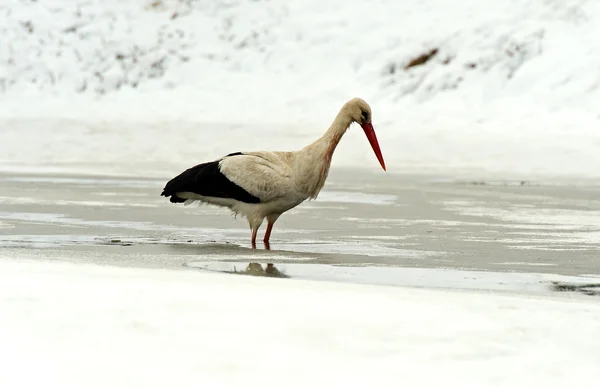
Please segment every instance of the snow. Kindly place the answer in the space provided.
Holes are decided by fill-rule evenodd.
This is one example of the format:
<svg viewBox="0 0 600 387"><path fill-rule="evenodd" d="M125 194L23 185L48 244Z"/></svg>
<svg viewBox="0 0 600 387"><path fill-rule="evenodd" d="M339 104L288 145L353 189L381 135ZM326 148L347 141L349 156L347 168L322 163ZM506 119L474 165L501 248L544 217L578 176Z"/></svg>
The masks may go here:
<svg viewBox="0 0 600 387"><path fill-rule="evenodd" d="M7 387L42 385L47 386L189 386L276 385L301 386L359 385L396 386L400 383L413 386L443 385L480 386L536 386L593 385L600 376L600 343L595 339L600 321L600 305L579 297L575 299L416 289L408 288L275 279L161 269L136 269L52 262L43 263L3 258L0 262L0 358L3 364L0 385Z"/></svg>
<svg viewBox="0 0 600 387"><path fill-rule="evenodd" d="M186 0L62 0L46 1L6 0L0 6L0 169L13 171L88 172L107 174L140 174L164 177L192 164L237 150L298 149L322 133L345 100L359 95L372 105L375 125L389 172L439 172L456 176L472 175L544 179L570 177L598 178L600 135L598 131L600 88L597 43L600 39L600 3L590 0L518 0L495 2L467 0L449 5L445 0L378 0L374 2L298 0L283 2L229 0L206 2ZM377 162L362 134L352 129L335 153L334 167L377 169ZM410 60L435 48L439 51L426 64L404 70Z"/></svg>

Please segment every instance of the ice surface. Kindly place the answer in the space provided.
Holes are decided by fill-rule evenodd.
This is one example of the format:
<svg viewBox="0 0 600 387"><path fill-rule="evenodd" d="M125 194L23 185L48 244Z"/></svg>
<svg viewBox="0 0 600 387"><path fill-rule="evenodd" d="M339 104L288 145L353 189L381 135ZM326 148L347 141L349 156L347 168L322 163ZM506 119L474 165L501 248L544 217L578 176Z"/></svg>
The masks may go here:
<svg viewBox="0 0 600 387"><path fill-rule="evenodd" d="M360 95L373 106L375 126L389 171L440 171L454 175L476 174L536 178L569 176L598 177L600 159L597 103L600 99L600 75L598 71L600 31L600 3L587 0L515 0L499 2L463 1L450 4L443 0L372 1L367 8L362 1L331 0L325 4L315 0L278 2L227 0L208 2L165 0L56 0L52 2L9 0L0 4L0 166L2 170L71 172L80 171L165 177L198 162L238 150L298 149L321 134L346 99ZM351 130L335 153L334 167L378 169L377 162L361 132ZM404 70L412 59L433 49L439 50L427 63Z"/></svg>
<svg viewBox="0 0 600 387"><path fill-rule="evenodd" d="M229 386L237 385L290 386L344 386L353 385L398 386L398 382L412 386L448 385L473 386L593 386L600 376L600 342L596 340L600 318L600 306L593 299L534 297L428 290L393 287L275 279L159 269L127 269L77 264L18 261L0 257L0 359L3 365L0 380L2 387L47 386Z"/></svg>
<svg viewBox="0 0 600 387"><path fill-rule="evenodd" d="M520 294L547 294L554 291L552 284L556 282L574 284L600 286L600 278L596 278L592 275L570 276L555 274L542 273L494 272L490 271L397 267L386 265L341 265L286 263L277 263L278 270L291 278L355 283L415 287L419 288L440 289L498 291ZM241 262L232 263L225 261L218 261L219 257L215 257L213 262L200 261L186 263L186 267L194 267L202 270L232 272L245 270L245 264ZM521 265L541 266L545 264L522 262ZM265 257L258 257L255 259L266 261Z"/></svg>

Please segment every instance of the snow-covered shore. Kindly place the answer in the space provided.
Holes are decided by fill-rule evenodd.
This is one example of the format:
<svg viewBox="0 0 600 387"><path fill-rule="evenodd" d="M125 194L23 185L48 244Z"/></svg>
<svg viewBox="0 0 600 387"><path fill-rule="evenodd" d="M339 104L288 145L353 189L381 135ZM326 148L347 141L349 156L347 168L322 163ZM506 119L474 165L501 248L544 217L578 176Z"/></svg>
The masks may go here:
<svg viewBox="0 0 600 387"><path fill-rule="evenodd" d="M356 385L397 386L399 382L413 386L446 384L466 386L594 386L600 376L600 344L596 338L600 321L600 305L592 301L517 296L263 278L156 269L134 269L52 262L44 263L2 258L0 265L0 358L3 364L0 381L3 387L44 386L195 386L272 385L307 386Z"/></svg>
<svg viewBox="0 0 600 387"><path fill-rule="evenodd" d="M517 0L493 3L470 0L450 5L445 0L397 2L386 0L365 3L338 0L322 3L315 0L279 2L229 0L209 2L182 1L59 0L40 2L11 0L0 5L0 165L4 169L71 168L102 173L128 173L125 163L132 163L130 174L174 172L188 163L217 157L229 151L264 149L297 149L321 134L346 99L360 95L372 105L376 130L390 171L422 170L461 175L472 172L529 178L560 176L598 177L600 139L597 102L600 98L597 43L600 39L600 4L588 0L548 1ZM336 153L334 166L376 168L377 164L362 134L351 130ZM412 59L437 49L427 63L405 69Z"/></svg>

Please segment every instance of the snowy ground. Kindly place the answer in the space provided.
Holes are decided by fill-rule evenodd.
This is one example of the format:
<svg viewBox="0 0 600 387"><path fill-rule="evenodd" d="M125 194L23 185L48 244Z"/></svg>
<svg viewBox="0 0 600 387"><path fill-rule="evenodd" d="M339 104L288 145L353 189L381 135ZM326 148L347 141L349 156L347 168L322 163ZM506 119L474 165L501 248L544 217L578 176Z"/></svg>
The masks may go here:
<svg viewBox="0 0 600 387"><path fill-rule="evenodd" d="M249 385L327 386L336 385L415 386L446 385L477 386L593 386L600 377L600 344L596 339L600 322L599 303L579 300L517 297L488 294L444 292L377 286L295 281L163 270L113 268L79 264L29 262L4 259L0 265L0 342L0 358L3 364L0 383L4 387L41 385L48 386L218 386Z"/></svg>
<svg viewBox="0 0 600 387"><path fill-rule="evenodd" d="M450 6L443 0L373 1L366 7L363 2L302 0L279 2L230 0L213 1L171 0L67 0L43 1L9 0L0 4L0 166L5 170L50 170L163 175L176 172L191 163L238 150L273 149L298 149L323 132L345 100L358 95L372 103L374 122L390 172L431 169L457 175L472 173L547 178L561 176L598 177L599 145L597 102L600 98L597 43L600 39L600 3L590 0L517 0L497 2L466 0ZM361 133L352 130L336 152L333 165L377 169L376 161ZM436 48L438 52L424 65L404 69L411 60Z"/></svg>
<svg viewBox="0 0 600 387"><path fill-rule="evenodd" d="M320 135L346 100L359 95L372 105L375 127L390 174L384 175L361 133L351 129L336 151L332 166L368 169L394 182L396 172L433 173L453 179L476 177L485 183L505 179L599 182L600 142L598 103L600 99L600 2L592 0L513 0L498 2L471 0L450 3L444 0L308 1L181 0L5 0L0 3L0 172L83 173L168 178L195 163L236 151L264 149L298 149ZM266 279L178 270L127 268L26 260L29 251L8 247L0 258L0 387L48 386L329 385L594 386L600 378L598 332L600 308L595 297L568 294L506 295L469 291L418 289L315 281ZM493 205L467 206L459 199L444 201L448 211L474 217L489 216L508 222L525 217L552 229L570 223L591 228L579 243L597 248L597 202L584 191L576 198L566 195L581 212L537 211L521 207L512 212ZM64 203L33 190L24 195L2 196L3 203L30 214L28 195L49 206ZM115 216L99 198L76 197L82 208L113 221ZM466 243L494 244L507 242L484 233ZM424 274L430 280L440 273L414 271L402 273L407 284ZM523 288L539 290L531 276L511 276ZM421 66L406 67L414 58L436 49L434 56ZM382 283L397 273L377 268L370 271ZM549 243L546 237L526 252L533 258ZM555 230L558 243L573 243L573 236ZM13 218L0 222L0 231L14 232ZM501 281L493 273L479 276L480 283ZM83 251L79 261L93 258ZM38 238L43 228L31 232Z"/></svg>

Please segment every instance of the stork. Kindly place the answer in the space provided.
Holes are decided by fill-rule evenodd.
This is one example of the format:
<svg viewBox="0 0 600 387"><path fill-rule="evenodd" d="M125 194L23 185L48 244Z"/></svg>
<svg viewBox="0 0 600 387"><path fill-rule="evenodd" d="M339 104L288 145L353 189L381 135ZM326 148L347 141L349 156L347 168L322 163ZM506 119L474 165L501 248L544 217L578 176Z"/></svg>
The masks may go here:
<svg viewBox="0 0 600 387"><path fill-rule="evenodd" d="M167 183L160 195L170 198L170 202L188 205L196 201L206 204L229 208L233 213L247 217L251 233L251 248L256 248L257 231L266 217L268 224L263 240L267 249L274 224L281 214L297 206L308 199L316 199L324 185L329 172L333 154L340 140L352 123L356 122L361 126L382 168L386 170L385 164L372 123L371 107L362 99L354 98L344 104L329 128L319 139L297 151L285 152L241 152L231 153L217 160L200 164L186 170Z"/></svg>

